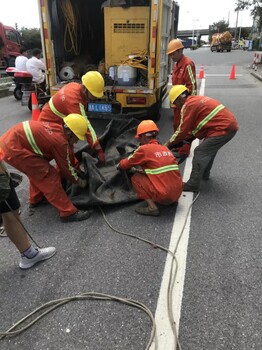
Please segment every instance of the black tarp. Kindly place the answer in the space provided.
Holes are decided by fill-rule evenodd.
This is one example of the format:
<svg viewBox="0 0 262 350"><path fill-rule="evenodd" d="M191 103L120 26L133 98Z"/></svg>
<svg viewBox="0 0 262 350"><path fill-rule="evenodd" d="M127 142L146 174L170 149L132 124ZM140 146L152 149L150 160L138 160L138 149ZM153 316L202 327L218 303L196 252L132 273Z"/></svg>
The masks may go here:
<svg viewBox="0 0 262 350"><path fill-rule="evenodd" d="M74 184L68 186L67 193L72 202L78 207L83 208L96 205L108 205L132 202L137 200L136 195L132 188L130 180L130 176L127 172L117 170L116 166L122 158L126 157L135 150L138 145L138 141L134 138L139 121L135 119L128 120L113 120L108 124L104 133L99 139L101 146L105 153L106 159L106 165L100 166L99 162L95 157L95 155L86 144L78 150L75 154L77 158L81 163L81 169L84 171L85 177L88 181L88 186L84 189Z"/></svg>

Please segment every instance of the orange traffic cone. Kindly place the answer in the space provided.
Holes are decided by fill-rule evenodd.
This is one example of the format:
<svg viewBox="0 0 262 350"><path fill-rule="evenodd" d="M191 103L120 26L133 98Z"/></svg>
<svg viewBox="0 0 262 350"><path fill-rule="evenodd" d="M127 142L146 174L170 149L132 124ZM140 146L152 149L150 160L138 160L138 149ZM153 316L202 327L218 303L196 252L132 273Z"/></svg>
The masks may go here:
<svg viewBox="0 0 262 350"><path fill-rule="evenodd" d="M40 110L37 99L35 92L32 92L31 96L32 112L32 120L33 120L37 121L39 117L41 111Z"/></svg>
<svg viewBox="0 0 262 350"><path fill-rule="evenodd" d="M229 79L236 79L235 70L235 64L233 64L232 67Z"/></svg>
<svg viewBox="0 0 262 350"><path fill-rule="evenodd" d="M204 79L205 78L204 73L204 66L202 63L201 66L198 78L200 79Z"/></svg>

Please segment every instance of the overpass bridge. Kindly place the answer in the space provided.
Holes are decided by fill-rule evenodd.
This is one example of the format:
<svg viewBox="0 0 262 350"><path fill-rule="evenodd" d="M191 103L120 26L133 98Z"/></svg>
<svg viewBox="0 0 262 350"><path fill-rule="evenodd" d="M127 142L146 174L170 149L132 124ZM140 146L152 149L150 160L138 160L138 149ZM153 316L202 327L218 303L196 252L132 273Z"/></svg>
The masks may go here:
<svg viewBox="0 0 262 350"><path fill-rule="evenodd" d="M180 38L185 38L192 37L193 33L194 33L195 36L199 36L201 37L203 35L209 35L210 33L209 27L208 29L204 29L200 28L202 29L183 30L181 30L177 32L177 37Z"/></svg>
<svg viewBox="0 0 262 350"><path fill-rule="evenodd" d="M181 30L177 31L177 37L182 39L185 38L192 37L192 36L200 38L202 35L206 35L209 36L210 34L211 33L209 28L207 29L195 29L195 28L191 30ZM232 33L234 33L235 32L235 28L228 28L227 30ZM252 27L244 27L247 29L252 29ZM214 31L211 32L214 33Z"/></svg>

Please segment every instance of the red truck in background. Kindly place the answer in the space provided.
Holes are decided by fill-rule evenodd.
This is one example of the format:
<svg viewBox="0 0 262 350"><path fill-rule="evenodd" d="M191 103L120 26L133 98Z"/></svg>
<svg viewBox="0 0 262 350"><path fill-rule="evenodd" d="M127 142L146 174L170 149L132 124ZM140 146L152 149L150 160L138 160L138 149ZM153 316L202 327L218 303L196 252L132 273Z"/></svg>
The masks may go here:
<svg viewBox="0 0 262 350"><path fill-rule="evenodd" d="M15 59L20 53L20 48L22 43L22 39L20 33L14 28L0 23L0 69L4 69L8 67L14 67L15 65Z"/></svg>

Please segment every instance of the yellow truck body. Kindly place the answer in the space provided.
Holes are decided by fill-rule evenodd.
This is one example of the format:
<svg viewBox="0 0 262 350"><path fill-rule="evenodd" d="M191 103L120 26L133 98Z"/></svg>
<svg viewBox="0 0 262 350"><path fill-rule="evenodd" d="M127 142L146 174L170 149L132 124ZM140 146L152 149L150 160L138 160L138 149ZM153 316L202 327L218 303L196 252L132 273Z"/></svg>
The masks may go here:
<svg viewBox="0 0 262 350"><path fill-rule="evenodd" d="M222 33L216 33L212 35L212 38L210 46L212 52L214 51L221 52L225 51L230 52L232 47L232 36L230 32L228 31L226 31Z"/></svg>
<svg viewBox="0 0 262 350"><path fill-rule="evenodd" d="M96 1L90 0L38 0L40 17L43 52L47 70L47 79L51 94L55 94L64 84L73 81L81 81L81 76L89 70L99 70L105 80L105 96L95 104L89 112L102 116L145 116L155 119L160 118L159 110L163 99L167 91L169 67L168 57L166 53L167 44L173 36L174 20L174 2L170 0L131 0L132 6L127 5L131 1L119 0Z"/></svg>

